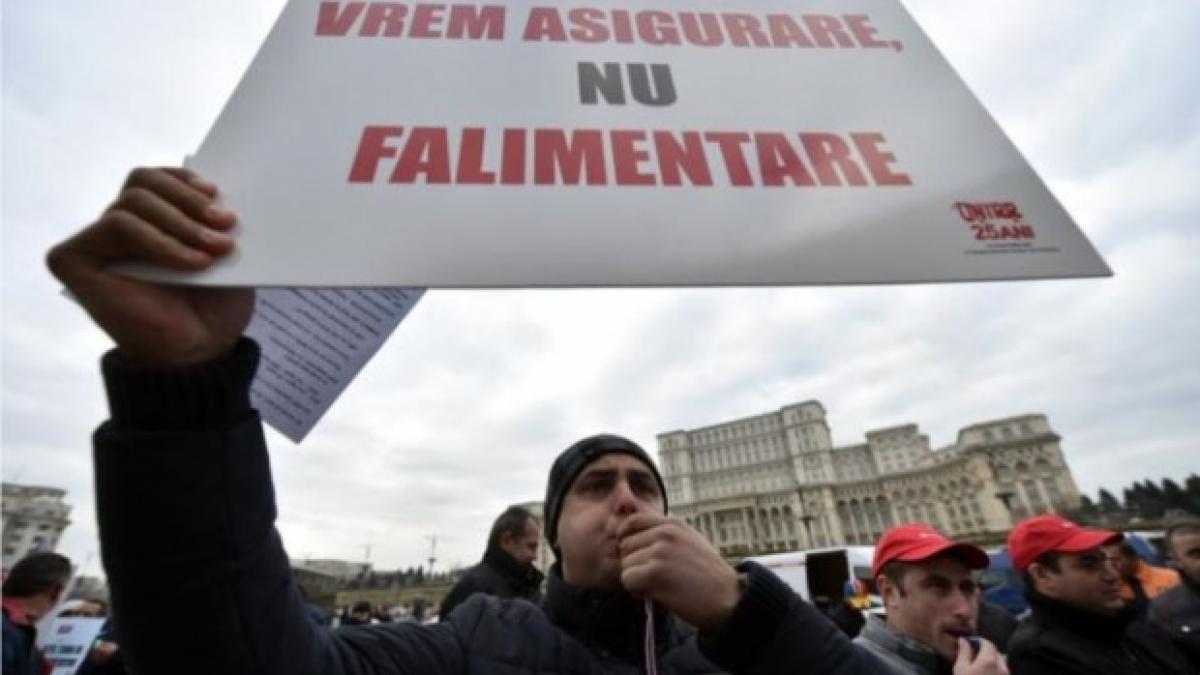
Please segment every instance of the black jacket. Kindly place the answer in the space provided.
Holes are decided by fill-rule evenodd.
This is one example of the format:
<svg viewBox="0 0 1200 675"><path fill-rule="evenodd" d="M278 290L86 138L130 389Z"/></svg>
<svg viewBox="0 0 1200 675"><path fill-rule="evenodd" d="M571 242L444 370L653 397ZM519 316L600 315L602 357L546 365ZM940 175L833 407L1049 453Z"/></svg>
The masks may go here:
<svg viewBox="0 0 1200 675"><path fill-rule="evenodd" d="M1010 643L1008 666L1012 675L1192 675L1193 671L1182 654L1177 651L1166 634L1156 627L1134 620L1134 612L1128 608L1114 617L1106 617L1072 607L1032 592L1026 591L1032 614L1021 622Z"/></svg>
<svg viewBox="0 0 1200 675"><path fill-rule="evenodd" d="M36 629L34 625L26 621L17 622L10 618L8 608L4 608L2 614L2 627L0 633L2 637L3 659L0 671L5 675L12 673L16 675L42 675L44 659L40 650L35 647Z"/></svg>
<svg viewBox="0 0 1200 675"><path fill-rule="evenodd" d="M459 605L476 592L501 598L523 598L535 604L540 604L543 575L532 565L520 562L498 547L490 547L485 553L481 562L468 570L458 581L443 600L439 609L439 616L443 621Z"/></svg>
<svg viewBox="0 0 1200 675"><path fill-rule="evenodd" d="M572 588L553 577L542 608L525 601L475 595L439 625L381 624L329 631L309 621L274 524L276 513L268 457L260 421L249 407L248 385L257 362L257 347L244 339L229 357L216 362L169 370L138 369L111 353L103 361L113 417L95 433L95 473L102 554L110 585L113 611L121 617L122 648L132 673L279 674L546 674L640 673L643 668L643 608L628 597ZM750 563L741 600L720 630L700 636L658 609L655 656L662 675L693 673L868 675L882 671L878 661L849 642L836 628L765 568Z"/></svg>
<svg viewBox="0 0 1200 675"><path fill-rule="evenodd" d="M1197 671L1200 672L1200 585L1184 575L1180 584L1158 596L1151 604L1149 612L1149 620L1167 631L1172 637L1178 647L1188 655Z"/></svg>
<svg viewBox="0 0 1200 675"><path fill-rule="evenodd" d="M1006 609L982 600L979 603L977 619L977 633L992 643L1002 653L1007 654L1012 636L1018 627L1018 621Z"/></svg>

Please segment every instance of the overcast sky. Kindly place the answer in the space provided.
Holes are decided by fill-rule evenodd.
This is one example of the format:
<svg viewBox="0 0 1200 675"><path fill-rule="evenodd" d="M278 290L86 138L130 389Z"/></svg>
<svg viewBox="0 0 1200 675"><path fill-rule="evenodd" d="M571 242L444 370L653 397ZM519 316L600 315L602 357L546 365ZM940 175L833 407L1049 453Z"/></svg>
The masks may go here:
<svg viewBox="0 0 1200 675"><path fill-rule="evenodd" d="M868 429L915 421L938 448L952 442L960 426L1033 411L1047 413L1082 490L1115 489L1143 476L1180 478L1200 469L1200 233L1200 49L1200 5L1193 0L1005 0L907 0L907 6L1075 218L1117 275L1101 280L845 288L430 292L301 447L269 433L281 514L279 524L291 555L362 559L369 544L371 561L383 568L416 565L429 553L426 535L438 535L440 566L477 560L490 520L508 503L542 498L546 471L557 452L582 435L604 430L625 433L653 451L655 434L773 410L790 402L818 398L828 411L835 444L856 443ZM281 8L281 1L6 1L3 6L3 479L64 487L75 512L60 548L80 561L97 550L89 433L107 414L96 360L109 342L59 291L40 261L48 247L99 214L132 166L175 164L201 140Z"/></svg>

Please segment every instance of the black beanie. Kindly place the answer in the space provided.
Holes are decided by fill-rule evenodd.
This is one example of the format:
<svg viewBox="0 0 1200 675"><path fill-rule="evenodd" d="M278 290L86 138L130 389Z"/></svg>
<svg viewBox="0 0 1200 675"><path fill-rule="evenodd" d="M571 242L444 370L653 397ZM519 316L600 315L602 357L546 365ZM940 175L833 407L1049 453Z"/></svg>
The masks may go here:
<svg viewBox="0 0 1200 675"><path fill-rule="evenodd" d="M616 453L631 455L646 465L655 477L662 495L664 512L667 508L666 490L660 473L648 454L637 444L623 437L609 434L599 434L582 439L562 452L552 466L549 475L544 506L544 535L557 556L557 525L564 498L575 479L585 467L603 455Z"/></svg>

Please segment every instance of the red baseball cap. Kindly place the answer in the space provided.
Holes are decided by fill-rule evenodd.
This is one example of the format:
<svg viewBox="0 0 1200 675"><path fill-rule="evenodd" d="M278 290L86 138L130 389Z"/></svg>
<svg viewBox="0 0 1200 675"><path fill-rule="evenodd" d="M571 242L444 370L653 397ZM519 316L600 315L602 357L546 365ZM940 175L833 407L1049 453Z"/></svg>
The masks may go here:
<svg viewBox="0 0 1200 675"><path fill-rule="evenodd" d="M895 560L903 562L918 562L942 555L948 555L959 559L972 569L982 569L987 567L989 563L988 555L981 549L971 544L952 542L930 526L923 523L914 523L899 526L887 531L876 544L872 565L872 574L877 577L885 564Z"/></svg>
<svg viewBox="0 0 1200 675"><path fill-rule="evenodd" d="M1023 573L1033 561L1043 554L1049 552L1081 553L1103 545L1120 541L1124 536L1118 532L1086 529L1057 515L1048 514L1024 520L1017 524L1010 533L1008 539L1008 553L1016 570Z"/></svg>

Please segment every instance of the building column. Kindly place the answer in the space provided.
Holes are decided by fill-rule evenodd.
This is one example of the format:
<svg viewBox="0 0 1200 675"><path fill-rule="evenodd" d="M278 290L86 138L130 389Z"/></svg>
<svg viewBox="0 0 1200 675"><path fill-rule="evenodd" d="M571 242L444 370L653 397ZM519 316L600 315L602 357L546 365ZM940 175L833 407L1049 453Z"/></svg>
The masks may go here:
<svg viewBox="0 0 1200 675"><path fill-rule="evenodd" d="M841 526L840 517L836 507L836 502L832 490L827 489L823 491L822 500L824 503L824 510L828 527L827 532L828 540L826 544L832 546L846 543L847 540L846 535Z"/></svg>

